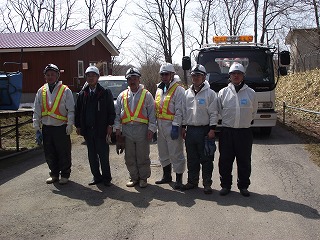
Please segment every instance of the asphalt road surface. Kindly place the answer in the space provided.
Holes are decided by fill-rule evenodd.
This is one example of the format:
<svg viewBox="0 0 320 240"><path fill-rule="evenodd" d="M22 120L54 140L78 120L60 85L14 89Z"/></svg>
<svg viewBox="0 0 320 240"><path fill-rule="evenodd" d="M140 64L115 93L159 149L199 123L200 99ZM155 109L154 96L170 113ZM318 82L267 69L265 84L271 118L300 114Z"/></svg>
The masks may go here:
<svg viewBox="0 0 320 240"><path fill-rule="evenodd" d="M155 144L151 144L152 175L147 188L129 188L125 186L129 176L122 156L115 153L115 146L111 145L111 167L113 178L113 184L110 188L103 185L87 186L92 177L89 168L86 147L80 141L73 144L73 162L71 179L67 185L49 184L44 183L49 174L42 150L33 151L10 159L0 161L0 239L137 239L141 240L162 239L278 239L320 239L320 168L310 161L309 156L298 138L277 126L267 140L255 135L253 152L251 196L247 198L240 195L236 187L236 169L234 169L234 181L232 192L226 196L219 196L219 175L217 169L218 150L216 154L214 175L213 194L205 195L202 187L184 192L174 190L171 185L154 185L155 181L161 178L162 171L157 160L157 148ZM184 184L186 180L186 174L184 174Z"/></svg>

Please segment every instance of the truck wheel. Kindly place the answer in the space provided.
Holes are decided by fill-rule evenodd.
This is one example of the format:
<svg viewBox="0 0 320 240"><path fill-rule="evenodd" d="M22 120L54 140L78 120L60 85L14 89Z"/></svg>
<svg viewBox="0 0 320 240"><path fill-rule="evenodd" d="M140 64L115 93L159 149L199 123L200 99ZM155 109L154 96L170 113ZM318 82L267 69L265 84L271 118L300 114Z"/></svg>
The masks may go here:
<svg viewBox="0 0 320 240"><path fill-rule="evenodd" d="M262 136L269 137L271 133L272 127L260 127L260 133Z"/></svg>

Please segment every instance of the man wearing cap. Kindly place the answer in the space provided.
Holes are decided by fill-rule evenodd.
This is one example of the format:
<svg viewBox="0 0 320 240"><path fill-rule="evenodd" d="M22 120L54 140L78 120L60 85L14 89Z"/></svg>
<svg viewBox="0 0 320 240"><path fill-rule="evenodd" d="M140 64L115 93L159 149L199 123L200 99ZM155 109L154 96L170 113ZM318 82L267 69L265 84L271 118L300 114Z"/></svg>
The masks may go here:
<svg viewBox="0 0 320 240"><path fill-rule="evenodd" d="M49 184L59 181L59 184L67 184L71 171L71 143L70 136L74 122L74 98L71 90L59 80L60 74L59 68L53 64L48 64L43 71L46 83L38 90L35 99L34 104L33 125L36 131L36 140L39 145L43 143L45 158L50 170L49 174L50 176L45 182ZM61 176L60 181L59 176Z"/></svg>
<svg viewBox="0 0 320 240"><path fill-rule="evenodd" d="M209 84L206 80L206 70L204 66L197 64L191 70L192 85L185 92L186 97L183 106L184 113L183 116L183 123L182 132L185 143L187 155L188 179L187 184L183 185L182 190L187 190L197 188L199 181L200 168L202 165L202 183L204 187L204 194L212 194L212 179L214 155L216 148L214 139L215 137L215 129L218 120L217 97L216 93L211 89Z"/></svg>
<svg viewBox="0 0 320 240"><path fill-rule="evenodd" d="M118 139L121 134L125 137L125 163L129 172L130 177L130 181L126 183L126 187L133 187L138 184L142 188L147 187L147 180L151 174L151 164L149 156L150 152L150 142L156 129L156 123L154 101L152 94L147 90L144 87L140 82L141 75L138 69L132 67L128 69L125 76L128 83L128 89L121 92L117 98L116 111L116 117L114 127L116 130L116 135Z"/></svg>
<svg viewBox="0 0 320 240"><path fill-rule="evenodd" d="M161 164L163 168L163 174L162 179L155 182L157 184L172 183L172 178L171 174L172 170L176 173L176 181L173 187L179 190L182 186L182 179L185 168L185 160L183 146L183 140L181 136L182 112L182 103L184 100L184 94L185 90L178 82L181 80L177 77L175 77L175 71L173 65L170 63L164 63L160 68L160 75L161 81L158 85L155 97L157 122L158 126L158 137L157 142L159 158Z"/></svg>
<svg viewBox="0 0 320 240"><path fill-rule="evenodd" d="M251 157L253 138L250 127L257 111L257 101L255 91L246 85L244 81L245 70L242 64L236 62L229 68L230 82L227 87L220 90L218 94L218 106L222 121L222 129L219 138L219 150L220 154L219 161L219 169L221 185L220 195L223 196L230 193L232 182L232 168L234 160L236 158L238 173L238 180L237 184L241 194L246 197L250 196L249 190L247 190L250 184L251 166Z"/></svg>
<svg viewBox="0 0 320 240"><path fill-rule="evenodd" d="M89 162L91 171L93 178L89 185L93 185L102 183L106 186L110 186L112 181L109 159L109 146L106 140L107 137L111 136L112 130L112 125L114 124L115 112L113 98L111 91L108 89L104 89L98 82L99 76L100 76L98 67L90 66L85 71L86 80L88 84L85 88L81 90L78 96L75 108L75 123L77 134L84 136L87 145ZM101 172L99 171L101 166Z"/></svg>

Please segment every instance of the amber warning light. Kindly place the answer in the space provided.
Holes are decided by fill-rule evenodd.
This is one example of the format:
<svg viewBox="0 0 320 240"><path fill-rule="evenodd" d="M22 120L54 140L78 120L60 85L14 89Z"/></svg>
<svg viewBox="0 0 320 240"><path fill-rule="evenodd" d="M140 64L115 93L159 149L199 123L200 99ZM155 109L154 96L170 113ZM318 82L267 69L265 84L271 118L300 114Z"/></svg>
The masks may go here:
<svg viewBox="0 0 320 240"><path fill-rule="evenodd" d="M243 35L239 36L215 36L213 37L213 41L214 43L231 42L252 42L253 40L253 36L249 35Z"/></svg>

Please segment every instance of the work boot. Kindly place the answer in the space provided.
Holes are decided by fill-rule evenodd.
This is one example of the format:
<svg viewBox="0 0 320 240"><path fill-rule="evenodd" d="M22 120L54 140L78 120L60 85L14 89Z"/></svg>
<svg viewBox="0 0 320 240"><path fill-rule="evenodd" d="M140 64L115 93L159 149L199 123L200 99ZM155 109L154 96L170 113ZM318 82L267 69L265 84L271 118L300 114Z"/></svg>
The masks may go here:
<svg viewBox="0 0 320 240"><path fill-rule="evenodd" d="M161 184L168 183L172 182L171 169L171 164L168 165L164 167L163 168L163 176L161 180L154 182L157 184Z"/></svg>
<svg viewBox="0 0 320 240"><path fill-rule="evenodd" d="M130 181L126 183L126 186L129 187L134 187L137 183L138 185L138 181L137 180L133 180L131 179Z"/></svg>
<svg viewBox="0 0 320 240"><path fill-rule="evenodd" d="M148 184L147 185L147 180L141 179L140 178L139 183L140 188L146 188Z"/></svg>
<svg viewBox="0 0 320 240"><path fill-rule="evenodd" d="M46 181L47 184L51 184L59 180L59 178L54 176L50 176Z"/></svg>
<svg viewBox="0 0 320 240"><path fill-rule="evenodd" d="M197 184L193 184L188 182L187 184L181 186L183 187L179 188L184 191L184 190L188 190L193 189L198 187L198 185Z"/></svg>
<svg viewBox="0 0 320 240"><path fill-rule="evenodd" d="M224 196L230 193L230 189L228 188L222 188L219 193L221 196Z"/></svg>
<svg viewBox="0 0 320 240"><path fill-rule="evenodd" d="M176 173L176 181L174 185L174 189L181 189L182 185L183 187L182 180L183 174L180 174Z"/></svg>
<svg viewBox="0 0 320 240"><path fill-rule="evenodd" d="M246 197L249 197L250 196L250 192L246 189L240 189L241 196L242 195Z"/></svg>
<svg viewBox="0 0 320 240"><path fill-rule="evenodd" d="M68 178L61 177L60 181L59 179L59 184L62 185L69 183L68 182Z"/></svg>
<svg viewBox="0 0 320 240"><path fill-rule="evenodd" d="M204 186L204 193L207 194L212 194L213 190L212 190L211 186Z"/></svg>

